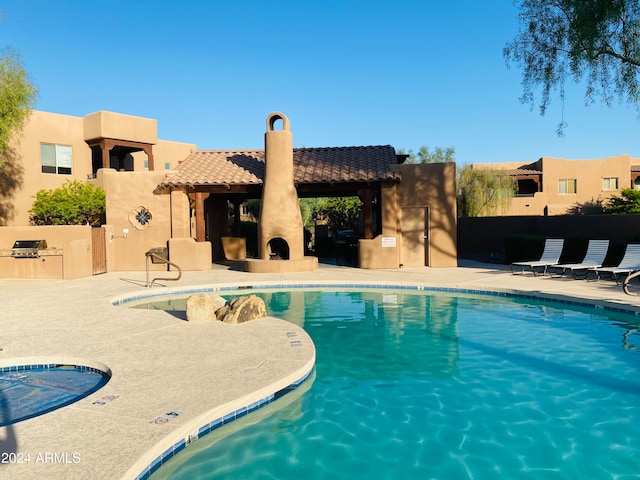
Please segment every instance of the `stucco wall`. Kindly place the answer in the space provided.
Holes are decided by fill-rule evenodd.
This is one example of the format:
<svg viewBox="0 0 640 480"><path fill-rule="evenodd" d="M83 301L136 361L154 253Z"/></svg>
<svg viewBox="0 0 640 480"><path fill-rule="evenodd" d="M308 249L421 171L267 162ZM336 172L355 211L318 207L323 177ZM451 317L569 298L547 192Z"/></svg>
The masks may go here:
<svg viewBox="0 0 640 480"><path fill-rule="evenodd" d="M107 224L111 228L107 233L107 242L113 253L109 269L118 271L127 270L145 270L146 253L150 248L167 246L167 242L171 236L170 215L170 194L156 192L156 187L165 176L165 172L120 172L110 169L102 169L98 171L96 183L106 191ZM148 225L144 227L135 220L135 215L142 207L149 211L152 217ZM166 266L154 265L154 270L166 269ZM127 238L123 238L123 229L128 229ZM115 237L110 239L110 233Z"/></svg>
<svg viewBox="0 0 640 480"><path fill-rule="evenodd" d="M604 202L613 195L618 195L621 189L631 187L631 166L640 163L640 159L634 159L627 154L597 159L584 159L572 160L550 157L542 157L539 162L539 167L542 172L542 191L531 195L517 196L512 200L510 208L506 211L498 213L508 216L529 215L562 215L576 205L587 205L591 203L600 201ZM559 183L560 179L577 179L577 192L573 194L559 194ZM474 164L474 168L516 169L523 164L511 163ZM618 178L618 190L603 190L603 178Z"/></svg>
<svg viewBox="0 0 640 480"><path fill-rule="evenodd" d="M58 188L68 180L85 181L92 173L91 151L84 139L99 132L116 134L128 140L144 142L153 139L155 144L153 149L155 169L164 172L167 165L172 169L198 147L194 144L155 139L156 121L144 118L107 112L108 122L101 127L99 121L101 112L95 112L93 120L97 122L95 129L88 121L91 130L85 134L85 118L39 111L33 111L15 148L17 155L15 160L11 160L0 172L0 226L17 226L29 224L29 214L33 201L33 196L40 190L48 190ZM72 175L42 173L40 143L67 145L72 146ZM134 170L139 171L146 170L144 163L148 158L144 152L138 152L134 155Z"/></svg>
<svg viewBox="0 0 640 480"><path fill-rule="evenodd" d="M397 195L398 188L396 183L383 183L381 187L381 199L382 235L387 236L395 236L399 234L400 226L400 219L398 205L398 199Z"/></svg>
<svg viewBox="0 0 640 480"><path fill-rule="evenodd" d="M547 197L548 215L554 215L564 214L572 205L608 199L612 194L619 194L621 189L630 187L630 180L631 158L629 154L601 159L581 160L571 160L543 157L541 163L543 174L543 191ZM558 183L560 179L577 179L577 192L573 194L559 194ZM619 188L615 190L603 190L603 179L612 177L618 178Z"/></svg>
<svg viewBox="0 0 640 480"><path fill-rule="evenodd" d="M40 189L54 189L64 184L66 180L77 180L84 181L91 172L90 150L83 138L82 118L36 111L33 111L24 130L17 149L18 155L14 172L10 180L19 184L19 188L10 193L10 198L5 198L1 201L7 205L6 215L0 215L0 225L17 226L29 224L29 211L32 206L34 196ZM41 172L41 159L40 146L42 142L55 144L70 145L72 149L73 166L71 175L46 174Z"/></svg>
<svg viewBox="0 0 640 480"><path fill-rule="evenodd" d="M380 235L372 239L359 239L358 244L359 267L363 268L376 269L393 269L398 268L399 252L397 236L387 236Z"/></svg>
<svg viewBox="0 0 640 480"><path fill-rule="evenodd" d="M381 194L382 235L371 240L360 240L359 245L359 260L361 268L396 268L400 266L413 267L425 266L436 267L453 267L457 265L456 171L454 163L440 163L438 164L411 164L395 166L400 172L402 179L399 184L382 184Z"/></svg>
<svg viewBox="0 0 640 480"><path fill-rule="evenodd" d="M164 171L176 168L180 162L187 158L191 153L197 150L197 145L189 143L185 143L163 140L159 140L153 146L154 166L155 171ZM148 160L146 153L142 152L133 152L134 164L134 171L148 170L144 163Z"/></svg>
<svg viewBox="0 0 640 480"><path fill-rule="evenodd" d="M169 240L173 238L186 240L173 242L176 248L174 252L169 251L169 259L185 270L211 270L211 244L207 242L198 243L192 240L185 222L188 221L189 203L185 193L181 192L170 193L156 188L167 172L161 171L118 172L111 169L100 169L94 182L106 191L107 229L107 263L109 271L133 271L146 269L146 253L152 248L169 246ZM135 218L142 208L151 213L151 220L147 226L143 226ZM149 263L150 270L167 270L167 265ZM172 232L172 219L175 215L177 227ZM129 231L124 239L124 229Z"/></svg>
<svg viewBox="0 0 640 480"><path fill-rule="evenodd" d="M50 278L71 279L92 276L92 242L91 235L92 227L88 226L22 226L20 227L6 227L0 228L0 251L2 255L3 268L0 268L0 276L6 278ZM46 240L48 249L57 250L49 255L44 255L39 259L16 259L8 257L11 248L16 240L42 240ZM48 265L55 263L55 267ZM49 262L46 266L42 264Z"/></svg>
<svg viewBox="0 0 640 480"><path fill-rule="evenodd" d="M428 209L428 264L432 267L453 267L457 265L457 224L456 201L456 163L447 163L398 165L403 180L397 186L397 199L399 211L407 213L406 207L414 207L416 211L420 208ZM412 251L423 248L420 244L407 245L407 236L403 235L401 248L405 251L400 260L405 266L419 266L405 261ZM401 222L406 228L407 219L401 217ZM412 259L418 257L411 255Z"/></svg>
<svg viewBox="0 0 640 480"><path fill-rule="evenodd" d="M88 114L83 119L83 140L91 140L101 138L107 138L139 142L150 144L155 144L157 141L157 120L112 112L104 111L100 111Z"/></svg>

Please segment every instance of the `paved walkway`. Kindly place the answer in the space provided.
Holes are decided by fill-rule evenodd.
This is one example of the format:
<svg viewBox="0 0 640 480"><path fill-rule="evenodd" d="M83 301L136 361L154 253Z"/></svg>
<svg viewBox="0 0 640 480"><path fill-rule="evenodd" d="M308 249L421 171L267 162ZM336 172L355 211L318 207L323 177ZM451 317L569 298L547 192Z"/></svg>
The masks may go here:
<svg viewBox="0 0 640 480"><path fill-rule="evenodd" d="M0 429L0 478L23 479L131 479L178 438L186 438L206 422L259 400L299 379L313 367L315 348L303 329L275 318L234 326L213 322L209 324L188 324L162 311L128 309L112 305L112 299L138 292L146 293L144 272L116 272L84 279L62 281L0 279L5 304L0 319L0 367L15 364L17 358L30 357L26 363L59 363L109 367L113 375L108 384L96 393L68 407ZM199 285L274 285L303 283L346 284L410 285L515 292L532 292L537 296L561 298L640 312L640 297L627 296L613 281L588 282L527 275L512 275L506 266L462 262L459 268L435 269L365 270L323 264L315 273L251 274L219 266L205 272L185 272L180 282L163 282L167 287L153 287L154 292ZM161 425L153 421L171 411L180 415ZM96 402L106 396L109 402Z"/></svg>

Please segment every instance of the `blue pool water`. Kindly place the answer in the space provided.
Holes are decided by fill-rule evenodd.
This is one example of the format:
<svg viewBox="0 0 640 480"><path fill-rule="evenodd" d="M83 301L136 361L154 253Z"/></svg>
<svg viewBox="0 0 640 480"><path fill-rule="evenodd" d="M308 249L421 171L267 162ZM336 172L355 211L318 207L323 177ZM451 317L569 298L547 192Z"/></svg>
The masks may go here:
<svg viewBox="0 0 640 480"><path fill-rule="evenodd" d="M640 476L640 322L631 315L606 314L599 310L494 296L398 291L295 291L262 293L269 313L305 327L317 347L316 377L306 392L260 416L259 410L201 439L165 464L151 478L192 479L299 479L354 478L409 479L628 479Z"/></svg>
<svg viewBox="0 0 640 480"><path fill-rule="evenodd" d="M93 368L63 365L51 365L49 366L27 366L10 369L1 369L0 374L0 427L16 423L57 409L75 402L94 392L106 384L109 378L106 374Z"/></svg>

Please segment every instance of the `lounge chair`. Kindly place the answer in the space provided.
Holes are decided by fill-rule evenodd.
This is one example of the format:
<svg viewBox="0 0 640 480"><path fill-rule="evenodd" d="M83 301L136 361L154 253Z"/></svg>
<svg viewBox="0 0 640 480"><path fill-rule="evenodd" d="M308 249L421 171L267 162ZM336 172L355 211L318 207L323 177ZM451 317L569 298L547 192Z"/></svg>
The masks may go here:
<svg viewBox="0 0 640 480"><path fill-rule="evenodd" d="M535 277L537 274L537 269L541 269L540 273L545 274L549 266L558 264L564 243L564 239L546 239L543 252L539 260L533 261L515 262L511 264L511 270L513 274L523 274L528 267ZM518 272L514 270L514 267L519 267L520 271Z"/></svg>
<svg viewBox="0 0 640 480"><path fill-rule="evenodd" d="M580 263L566 264L550 265L547 270L550 276L555 277L561 277L570 271L574 279L582 279L586 278L588 269L601 267L607 254L609 244L609 240L589 240L587 250L583 259Z"/></svg>
<svg viewBox="0 0 640 480"><path fill-rule="evenodd" d="M592 271L595 275L594 281L602 278L602 275L606 275L609 278L613 278L619 286L620 282L620 276L626 276L635 272L640 271L640 244L628 244L623 258L617 266L607 267L589 268L587 271L587 280L589 280L588 276Z"/></svg>

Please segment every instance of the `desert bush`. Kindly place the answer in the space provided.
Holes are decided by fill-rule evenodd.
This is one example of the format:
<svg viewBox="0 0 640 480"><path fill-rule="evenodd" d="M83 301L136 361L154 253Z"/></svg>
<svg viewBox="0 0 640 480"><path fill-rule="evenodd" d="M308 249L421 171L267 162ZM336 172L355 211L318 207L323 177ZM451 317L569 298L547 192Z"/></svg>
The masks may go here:
<svg viewBox="0 0 640 480"><path fill-rule="evenodd" d="M98 226L105 223L106 208L105 193L101 188L78 181L68 181L60 187L50 190L41 190L36 193L30 214L30 224L35 225L87 225Z"/></svg>

